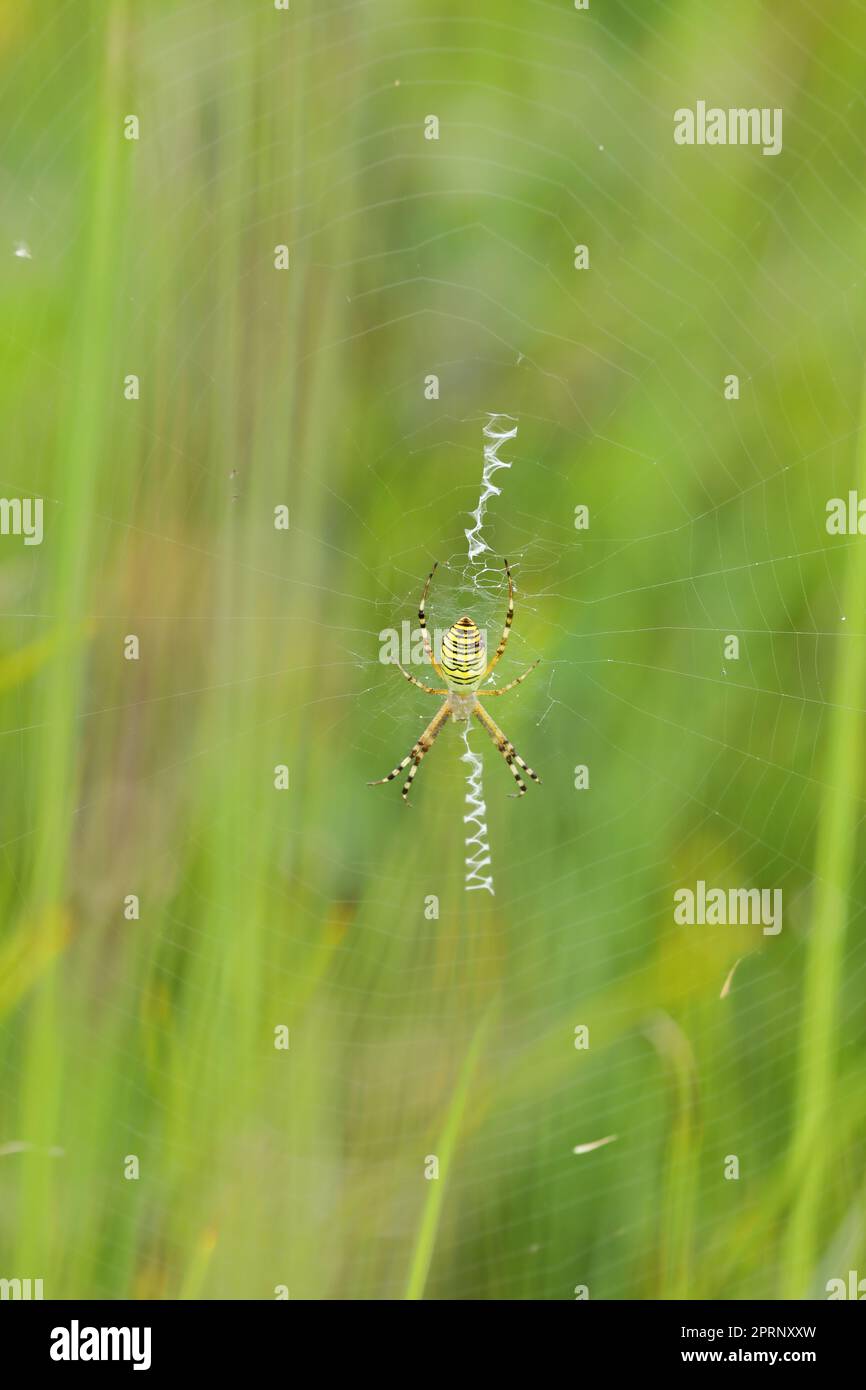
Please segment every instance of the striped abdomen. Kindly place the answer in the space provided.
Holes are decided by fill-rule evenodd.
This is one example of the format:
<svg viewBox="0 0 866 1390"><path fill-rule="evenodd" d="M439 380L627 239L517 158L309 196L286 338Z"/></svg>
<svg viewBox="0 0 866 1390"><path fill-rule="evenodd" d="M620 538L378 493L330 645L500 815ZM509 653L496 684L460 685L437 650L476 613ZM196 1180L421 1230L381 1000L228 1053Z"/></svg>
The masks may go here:
<svg viewBox="0 0 866 1390"><path fill-rule="evenodd" d="M441 665L449 685L458 689L473 686L479 682L486 670L486 658L481 632L471 618L464 616L447 631L443 639Z"/></svg>

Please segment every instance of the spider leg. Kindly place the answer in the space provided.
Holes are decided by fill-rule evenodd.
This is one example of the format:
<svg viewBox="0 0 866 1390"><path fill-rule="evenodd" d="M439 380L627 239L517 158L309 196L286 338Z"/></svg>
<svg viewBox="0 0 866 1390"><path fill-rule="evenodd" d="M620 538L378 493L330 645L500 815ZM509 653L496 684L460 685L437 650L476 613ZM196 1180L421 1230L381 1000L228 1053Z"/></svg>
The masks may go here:
<svg viewBox="0 0 866 1390"><path fill-rule="evenodd" d="M508 583L508 591L509 597L507 613L501 639L492 659L485 670L483 680L489 674L499 661L505 649L513 622L514 610L514 593L511 573L507 558L504 562Z"/></svg>
<svg viewBox="0 0 866 1390"><path fill-rule="evenodd" d="M414 676L405 670L399 663L394 663L405 678L413 685L417 687L426 693L437 695L444 695L448 694L448 690L444 688L439 689L430 687L417 680Z"/></svg>
<svg viewBox="0 0 866 1390"><path fill-rule="evenodd" d="M447 721L450 711L447 699L404 759L384 778L368 783L369 786L380 785L397 777L407 765L412 764L410 771L401 792L404 804L408 804L407 799L412 782L423 759Z"/></svg>
<svg viewBox="0 0 866 1390"><path fill-rule="evenodd" d="M498 696L508 692L523 681L537 666L540 662L541 658L539 658L522 674L503 687L495 689L484 689L485 697L490 696Z"/></svg>
<svg viewBox="0 0 866 1390"><path fill-rule="evenodd" d="M422 631L425 652L440 679L445 677L435 657L426 623L426 601L432 580L438 567L437 560L427 578L419 605L418 617L419 625Z"/></svg>
<svg viewBox="0 0 866 1390"><path fill-rule="evenodd" d="M476 699L473 712L490 736L504 758L519 788L515 795L520 796L526 794L526 787L515 764L527 774L531 779L540 784L541 779L537 775L520 756L500 728Z"/></svg>

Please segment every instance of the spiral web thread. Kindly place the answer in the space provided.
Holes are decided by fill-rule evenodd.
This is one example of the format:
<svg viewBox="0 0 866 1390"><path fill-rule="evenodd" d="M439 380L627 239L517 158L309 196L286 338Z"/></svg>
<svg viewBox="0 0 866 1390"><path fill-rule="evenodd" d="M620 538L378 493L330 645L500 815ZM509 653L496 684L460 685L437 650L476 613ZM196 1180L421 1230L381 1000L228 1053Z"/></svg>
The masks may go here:
<svg viewBox="0 0 866 1390"><path fill-rule="evenodd" d="M465 837L466 857L466 874L465 887L467 891L484 889L494 896L493 876L482 872L492 864L486 819L486 805L483 795L483 758L469 746L470 724L467 720L463 734L465 750L460 760L468 764L466 801L469 811L463 818L465 826L473 828ZM478 558L490 549L481 535L489 498L501 495L501 488L492 483L492 475L500 468L511 468L512 464L499 458L498 452L502 445L516 437L517 423L510 428L501 428L501 423L514 417L494 414L489 416L483 432L487 441L484 446L484 463L480 496L476 509L470 514L474 525L465 530L468 546L468 559L473 565L478 563Z"/></svg>

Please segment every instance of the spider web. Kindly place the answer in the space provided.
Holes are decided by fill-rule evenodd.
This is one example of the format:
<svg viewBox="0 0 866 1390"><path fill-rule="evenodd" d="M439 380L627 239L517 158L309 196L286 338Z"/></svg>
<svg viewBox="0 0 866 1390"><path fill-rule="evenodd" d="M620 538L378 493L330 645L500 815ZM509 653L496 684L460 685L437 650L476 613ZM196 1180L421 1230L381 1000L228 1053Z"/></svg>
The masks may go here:
<svg viewBox="0 0 866 1390"><path fill-rule="evenodd" d="M465 841L467 853L466 887L468 891L485 890L494 895L492 874L482 875L481 870L489 867L492 861L485 818L486 806L483 797L483 760L480 754L472 751L469 742L471 727L468 720L463 732L465 751L463 761L468 764L466 800L469 809L463 820L472 828ZM493 481L494 475L501 470L510 468L512 464L499 458L499 449L518 434L516 425L502 429L505 419L494 413L484 426L485 443L481 490L477 506L471 517L473 525L466 530L469 562L477 567L481 556L490 550L483 535L487 505L490 499L501 495L501 489Z"/></svg>

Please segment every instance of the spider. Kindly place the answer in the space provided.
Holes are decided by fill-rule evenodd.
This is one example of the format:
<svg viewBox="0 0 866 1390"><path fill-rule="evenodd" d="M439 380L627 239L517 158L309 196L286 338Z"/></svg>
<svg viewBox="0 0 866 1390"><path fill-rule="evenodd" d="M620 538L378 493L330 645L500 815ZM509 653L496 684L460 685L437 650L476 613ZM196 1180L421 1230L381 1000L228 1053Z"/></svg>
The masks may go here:
<svg viewBox="0 0 866 1390"><path fill-rule="evenodd" d="M513 622L514 606L513 583L508 561L504 560L508 586L508 608L501 639L492 660L487 664L482 635L474 621L465 615L452 625L443 639L440 665L433 653L426 622L426 601L438 562L428 576L420 601L418 615L426 653L436 672L447 684L442 688L432 688L422 683L397 663L399 669L408 682L429 694L447 697L434 717L405 758L384 778L368 783L370 787L394 780L411 762L411 767L401 793L405 805L414 778L422 761L449 718L466 723L474 715L485 729L503 756L520 789L512 796L523 796L527 789L518 769L522 769L534 782L540 783L538 776L517 753L513 745L483 707L475 695L481 683L497 664L505 649ZM500 696L519 685L539 663L540 658L522 674L501 688L485 691L485 696Z"/></svg>

